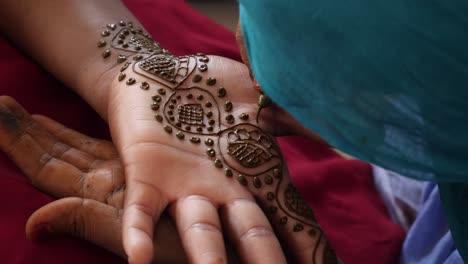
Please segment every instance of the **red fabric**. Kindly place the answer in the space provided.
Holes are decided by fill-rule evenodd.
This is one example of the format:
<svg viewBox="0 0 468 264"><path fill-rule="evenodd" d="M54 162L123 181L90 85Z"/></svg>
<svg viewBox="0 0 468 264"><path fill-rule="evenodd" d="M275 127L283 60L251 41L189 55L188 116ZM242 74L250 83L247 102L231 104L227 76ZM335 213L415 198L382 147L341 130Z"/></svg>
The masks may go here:
<svg viewBox="0 0 468 264"><path fill-rule="evenodd" d="M361 162L343 160L330 150L304 139L296 137L279 139L295 182L312 205L334 248L345 263L395 263L398 256L404 234L400 228L390 222L384 207L372 185L371 171L369 166ZM5 155L0 154L0 202L0 253L2 263L124 263L120 259L105 251L87 243L71 238L59 238L38 244L25 239L24 228L27 218L32 212L53 199L33 188L22 174ZM39 113L51 117L68 126L95 137L108 138L108 132L104 122L82 101L51 76L11 46L8 42L0 40L0 62L1 94L13 96L32 113ZM240 60L233 34L196 12L181 0L127 0L126 3L130 9L161 44L176 54L185 54L197 52L216 54Z"/></svg>

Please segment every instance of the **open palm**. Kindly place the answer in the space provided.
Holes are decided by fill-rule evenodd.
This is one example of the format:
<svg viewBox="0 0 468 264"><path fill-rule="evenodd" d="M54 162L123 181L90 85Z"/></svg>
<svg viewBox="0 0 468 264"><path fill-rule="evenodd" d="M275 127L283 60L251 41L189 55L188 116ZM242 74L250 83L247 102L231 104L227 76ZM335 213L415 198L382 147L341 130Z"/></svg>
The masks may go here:
<svg viewBox="0 0 468 264"><path fill-rule="evenodd" d="M285 263L285 256L269 221L278 226L278 234L293 248L302 247L295 255L301 263L314 262L323 257L316 251L323 251L327 244L310 210L289 180L288 173L275 140L254 123L258 94L253 88L247 68L242 64L225 58L200 54L189 56L174 56L163 50L147 36L136 30L123 26L113 39L109 40L111 48L103 52L105 59L112 59L111 52L117 53L120 65L111 86L108 101L108 118L113 140L121 156L125 171L127 187L123 219L123 238L124 246L131 262L146 263L150 261L153 253L152 239L153 225L167 208L175 221L184 247L191 263L226 263L226 258L223 233L234 244L243 263ZM139 52L131 53L132 47Z"/></svg>

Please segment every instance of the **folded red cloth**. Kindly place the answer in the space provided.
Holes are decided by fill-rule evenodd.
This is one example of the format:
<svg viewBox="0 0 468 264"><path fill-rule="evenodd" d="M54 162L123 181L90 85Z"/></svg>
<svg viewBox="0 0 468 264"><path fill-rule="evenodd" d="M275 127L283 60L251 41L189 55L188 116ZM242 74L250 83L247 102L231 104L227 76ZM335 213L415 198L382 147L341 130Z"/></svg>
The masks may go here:
<svg viewBox="0 0 468 264"><path fill-rule="evenodd" d="M315 143L299 137L289 137L279 139L295 183L313 207L319 221L325 230L329 239L340 257L346 263L396 263L404 234L402 230L389 220L384 206L373 187L370 167L365 163L342 159L332 151ZM3 188L0 194L0 236L2 263L69 263L125 263L121 259L88 243L72 238L65 237L38 243L29 242L24 235L24 227L27 219L31 213L53 199L33 188L22 174L5 155L0 154L0 184ZM32 113L44 114L68 126L95 137L108 138L108 131L104 122L79 98L68 90L60 83L14 48L6 40L0 40L0 64L1 94L12 96ZM126 4L152 34L162 45L176 54L186 54L198 52L220 55L240 60L233 34L195 11L182 0L127 0Z"/></svg>

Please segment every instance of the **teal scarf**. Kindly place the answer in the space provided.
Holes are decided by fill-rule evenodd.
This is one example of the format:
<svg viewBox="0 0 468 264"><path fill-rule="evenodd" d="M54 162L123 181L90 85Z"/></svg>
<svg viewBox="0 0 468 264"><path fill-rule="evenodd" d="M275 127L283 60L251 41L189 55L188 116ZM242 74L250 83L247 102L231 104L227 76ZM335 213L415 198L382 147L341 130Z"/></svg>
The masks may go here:
<svg viewBox="0 0 468 264"><path fill-rule="evenodd" d="M240 0L241 23L248 52L254 74L265 92L279 105L295 116L304 125L319 134L335 147L356 157L414 178L438 182L448 218L456 244L464 259L468 260L468 211L463 207L468 201L468 186L468 1L454 0L397 0L393 1L371 0L340 1L336 0Z"/></svg>

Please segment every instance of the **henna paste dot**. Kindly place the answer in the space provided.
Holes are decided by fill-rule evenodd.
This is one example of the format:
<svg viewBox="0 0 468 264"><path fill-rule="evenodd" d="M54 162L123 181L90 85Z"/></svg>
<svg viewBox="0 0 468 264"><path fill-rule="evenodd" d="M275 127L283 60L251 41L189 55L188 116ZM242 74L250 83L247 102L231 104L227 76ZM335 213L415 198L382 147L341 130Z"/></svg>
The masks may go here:
<svg viewBox="0 0 468 264"><path fill-rule="evenodd" d="M206 84L210 86L212 86L216 84L217 80L214 78L210 77L206 80Z"/></svg>
<svg viewBox="0 0 468 264"><path fill-rule="evenodd" d="M177 104L177 99L173 98L172 100L171 98L171 103L175 104L176 102Z"/></svg>
<svg viewBox="0 0 468 264"><path fill-rule="evenodd" d="M126 74L121 72L118 77L118 80L119 82L124 80L126 78Z"/></svg>
<svg viewBox="0 0 468 264"><path fill-rule="evenodd" d="M165 95L166 94L166 90L162 88L160 88L159 90L158 88L158 93L161 95Z"/></svg>
<svg viewBox="0 0 468 264"><path fill-rule="evenodd" d="M118 36L119 39L123 41L126 37L126 35L122 33L121 32Z"/></svg>
<svg viewBox="0 0 468 264"><path fill-rule="evenodd" d="M293 228L293 232L299 232L303 230L304 228L304 226L302 224L296 223Z"/></svg>
<svg viewBox="0 0 468 264"><path fill-rule="evenodd" d="M280 169L274 169L273 172L274 177L277 179L281 179L282 176L279 170Z"/></svg>
<svg viewBox="0 0 468 264"><path fill-rule="evenodd" d="M181 98L180 94L179 96L178 94L176 97L176 100L180 100Z"/></svg>
<svg viewBox="0 0 468 264"><path fill-rule="evenodd" d="M128 22L128 27L132 28L133 27L133 23L132 22Z"/></svg>
<svg viewBox="0 0 468 264"><path fill-rule="evenodd" d="M191 142L197 144L201 142L200 138L196 137L192 137L190 140Z"/></svg>
<svg viewBox="0 0 468 264"><path fill-rule="evenodd" d="M199 132L202 132L203 130L204 129L200 126L198 126L196 130Z"/></svg>
<svg viewBox="0 0 468 264"><path fill-rule="evenodd" d="M106 29L106 31L105 29L102 33L101 31L101 36L106 37L110 35L110 31Z"/></svg>
<svg viewBox="0 0 468 264"><path fill-rule="evenodd" d="M168 105L169 110L170 109L174 109L175 108L174 103L173 105L172 103Z"/></svg>
<svg viewBox="0 0 468 264"><path fill-rule="evenodd" d="M127 24L123 21L120 21L119 24L120 26L124 26Z"/></svg>
<svg viewBox="0 0 468 264"><path fill-rule="evenodd" d="M245 176L241 175L238 175L237 179L241 185L246 186L248 185L248 182Z"/></svg>
<svg viewBox="0 0 468 264"><path fill-rule="evenodd" d="M186 131L190 131L191 129L191 127L190 126L186 126L185 129Z"/></svg>
<svg viewBox="0 0 468 264"><path fill-rule="evenodd" d="M205 145L209 146L213 146L214 142L212 139L206 139L205 141Z"/></svg>
<svg viewBox="0 0 468 264"><path fill-rule="evenodd" d="M288 221L288 218L285 216L280 219L280 224L282 225L286 225Z"/></svg>
<svg viewBox="0 0 468 264"><path fill-rule="evenodd" d="M233 106L232 102L228 101L225 103L224 109L226 112L230 112L232 110Z"/></svg>
<svg viewBox="0 0 468 264"><path fill-rule="evenodd" d="M211 119L210 119L208 123L210 124L208 125L214 125L215 124L215 120Z"/></svg>
<svg viewBox="0 0 468 264"><path fill-rule="evenodd" d="M311 237L315 237L317 234L316 230L312 229L308 231L308 235Z"/></svg>
<svg viewBox="0 0 468 264"><path fill-rule="evenodd" d="M126 62L122 67L120 71L122 72L126 70L129 66L131 63L130 62Z"/></svg>
<svg viewBox="0 0 468 264"><path fill-rule="evenodd" d="M97 44L97 47L103 47L107 44L106 41L102 40L99 40Z"/></svg>
<svg viewBox="0 0 468 264"><path fill-rule="evenodd" d="M148 90L150 87L149 83L145 82L142 82L140 86L140 88L144 90Z"/></svg>
<svg viewBox="0 0 468 264"><path fill-rule="evenodd" d="M278 209L277 207L273 206L268 209L271 215L272 214L276 214Z"/></svg>
<svg viewBox="0 0 468 264"><path fill-rule="evenodd" d="M220 168L224 167L223 166L222 162L220 161L222 160L216 159L214 162L215 167Z"/></svg>
<svg viewBox="0 0 468 264"><path fill-rule="evenodd" d="M117 60L118 63L122 63L126 61L127 60L127 56L123 55L119 55L117 59Z"/></svg>
<svg viewBox="0 0 468 264"><path fill-rule="evenodd" d="M225 119L228 124L232 124L236 121L235 120L234 116L230 114L231 115L226 116Z"/></svg>
<svg viewBox="0 0 468 264"><path fill-rule="evenodd" d="M143 30L141 28L137 28L137 32L139 33L143 33Z"/></svg>
<svg viewBox="0 0 468 264"><path fill-rule="evenodd" d="M167 113L170 115L173 115L173 111L171 110L170 109Z"/></svg>
<svg viewBox="0 0 468 264"><path fill-rule="evenodd" d="M198 74L196 74L192 79L192 81L196 83L201 81L202 80L202 76Z"/></svg>
<svg viewBox="0 0 468 264"><path fill-rule="evenodd" d="M209 119L210 118L214 115L213 114L210 110L209 113L208 111L206 115Z"/></svg>
<svg viewBox="0 0 468 264"><path fill-rule="evenodd" d="M105 58L109 57L111 55L111 51L108 49L106 50L102 53L102 57Z"/></svg>
<svg viewBox="0 0 468 264"><path fill-rule="evenodd" d="M140 46L136 46L134 49L137 51L140 51L142 48Z"/></svg>
<svg viewBox="0 0 468 264"><path fill-rule="evenodd" d="M179 139L181 139L181 140L185 138L185 136L183 132L180 131L176 133L176 137Z"/></svg>
<svg viewBox="0 0 468 264"><path fill-rule="evenodd" d="M201 101L201 99L202 101L204 97L203 96L203 95L200 95L196 98Z"/></svg>
<svg viewBox="0 0 468 264"><path fill-rule="evenodd" d="M128 31L127 29L123 31L123 34L127 36L130 34L129 29Z"/></svg>
<svg viewBox="0 0 468 264"><path fill-rule="evenodd" d="M191 94L189 94L187 95L186 96L187 99L192 99L193 97L193 95Z"/></svg>
<svg viewBox="0 0 468 264"><path fill-rule="evenodd" d="M267 175L264 180L265 182L265 184L269 185L273 184L273 178L271 176Z"/></svg>
<svg viewBox="0 0 468 264"><path fill-rule="evenodd" d="M201 72L203 72L207 71L208 67L206 64L203 64L198 67Z"/></svg>
<svg viewBox="0 0 468 264"><path fill-rule="evenodd" d="M164 125L164 129L167 133L171 134L172 132L172 127L168 125L166 125L165 127Z"/></svg>
<svg viewBox="0 0 468 264"><path fill-rule="evenodd" d="M160 97L162 96L156 95L152 97L152 100L156 102L161 102L162 98Z"/></svg>
<svg viewBox="0 0 468 264"><path fill-rule="evenodd" d="M137 81L133 78L129 78L126 83L128 85L132 85Z"/></svg>
<svg viewBox="0 0 468 264"><path fill-rule="evenodd" d="M199 61L206 63L207 63L209 62L209 58L205 56L201 58L199 58Z"/></svg>
<svg viewBox="0 0 468 264"><path fill-rule="evenodd" d="M114 24L107 24L107 27L112 30L115 30L116 29L116 25Z"/></svg>
<svg viewBox="0 0 468 264"><path fill-rule="evenodd" d="M137 55L133 57L133 60L137 61L141 61L139 60L143 59L143 56L141 55Z"/></svg>
<svg viewBox="0 0 468 264"><path fill-rule="evenodd" d="M205 106L209 108L210 107L212 106L212 103L208 101L209 102L206 102Z"/></svg>
<svg viewBox="0 0 468 264"><path fill-rule="evenodd" d="M225 171L225 176L231 178L233 175L232 169L231 171L229 168L226 168Z"/></svg>
<svg viewBox="0 0 468 264"><path fill-rule="evenodd" d="M267 195L267 200L272 201L275 199L275 194L272 192L268 192Z"/></svg>
<svg viewBox="0 0 468 264"><path fill-rule="evenodd" d="M156 111L159 110L160 106L158 103L152 103L151 106L152 110Z"/></svg>
<svg viewBox="0 0 468 264"><path fill-rule="evenodd" d="M222 87L218 89L218 97L219 97L221 98L226 96L226 89L223 87Z"/></svg>
<svg viewBox="0 0 468 264"><path fill-rule="evenodd" d="M255 188L260 189L262 185L262 184L261 180L257 177L254 177L253 180L253 184Z"/></svg>
<svg viewBox="0 0 468 264"><path fill-rule="evenodd" d="M158 114L158 115L155 116L155 118L158 122L162 122L163 121L163 117L162 116Z"/></svg>
<svg viewBox="0 0 468 264"><path fill-rule="evenodd" d="M175 124L177 127L181 127L182 126L180 122L178 122Z"/></svg>
<svg viewBox="0 0 468 264"><path fill-rule="evenodd" d="M169 119L171 120L169 121L175 121L175 119L172 115Z"/></svg>
<svg viewBox="0 0 468 264"><path fill-rule="evenodd" d="M249 118L249 114L243 113L238 117L242 120L247 121Z"/></svg>
<svg viewBox="0 0 468 264"><path fill-rule="evenodd" d="M214 128L210 126L206 129L210 132L211 132L215 129Z"/></svg>
<svg viewBox="0 0 468 264"><path fill-rule="evenodd" d="M119 44L123 44L123 40L121 39L120 39L116 42Z"/></svg>
<svg viewBox="0 0 468 264"><path fill-rule="evenodd" d="M210 148L207 150L207 155L211 157L215 157L216 153L214 149Z"/></svg>
<svg viewBox="0 0 468 264"><path fill-rule="evenodd" d="M128 43L123 43L122 46L124 48L128 48L129 47Z"/></svg>

